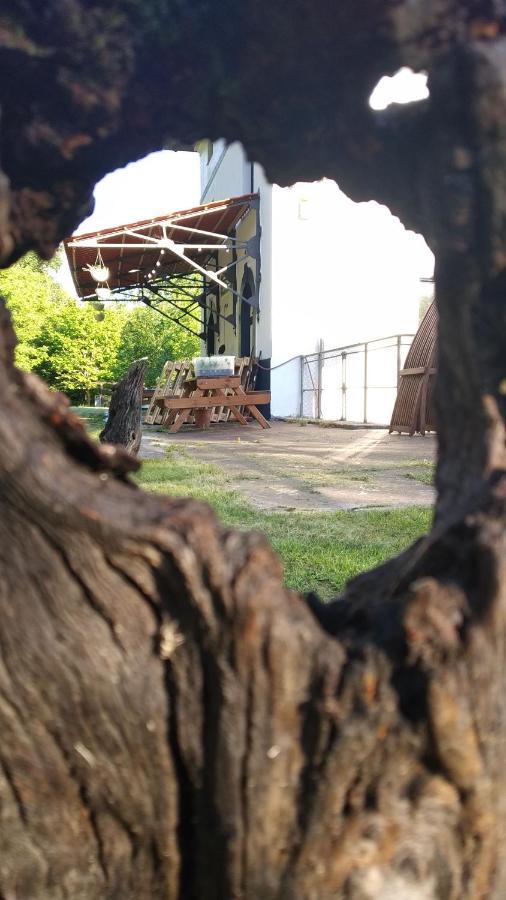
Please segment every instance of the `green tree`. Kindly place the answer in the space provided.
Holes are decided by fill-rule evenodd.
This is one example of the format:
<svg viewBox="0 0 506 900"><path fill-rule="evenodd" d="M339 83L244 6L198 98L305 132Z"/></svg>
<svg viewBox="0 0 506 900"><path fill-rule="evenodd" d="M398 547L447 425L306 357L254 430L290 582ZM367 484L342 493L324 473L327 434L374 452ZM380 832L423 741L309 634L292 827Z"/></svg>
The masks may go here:
<svg viewBox="0 0 506 900"><path fill-rule="evenodd" d="M123 323L116 361L115 377L119 378L128 368L132 361L141 357L148 357L148 366L146 374L146 384L154 385L161 372L164 362L169 359L181 359L190 358L199 353L200 345L199 339L174 322L162 316L148 307L139 305L128 311ZM185 323L194 328L197 323L189 320Z"/></svg>
<svg viewBox="0 0 506 900"><path fill-rule="evenodd" d="M89 402L93 391L101 381L111 380L115 375L118 349L126 314L123 304L99 312L90 304L82 304L69 297L54 278L59 262L48 264L29 253L8 270L0 272L0 292L5 299L12 316L18 342L16 349L16 362L22 369L35 371L45 379L50 386L75 394L85 393Z"/></svg>
<svg viewBox="0 0 506 900"><path fill-rule="evenodd" d="M80 400L84 394L89 404L93 392L101 382L114 381L122 377L134 359L148 357L146 384L155 384L166 359L188 358L199 353L199 339L177 323L140 304L103 303L99 304L81 303L68 296L54 278L59 262L58 258L49 265L30 253L8 270L0 272L0 292L4 297L11 312L17 336L16 361L21 368L37 372L51 386L71 394L73 399ZM182 322L192 328L199 327L196 322L188 317Z"/></svg>
<svg viewBox="0 0 506 900"><path fill-rule="evenodd" d="M419 306L419 321L421 322L427 310L431 304L434 300L434 294L426 294L420 297Z"/></svg>
<svg viewBox="0 0 506 900"><path fill-rule="evenodd" d="M34 253L28 253L17 263L7 270L0 270L0 293L5 300L11 314L18 341L15 356L17 365L24 370L35 370L47 360L49 349L42 338L45 324L54 307L58 306L66 300L65 292L50 274L51 267L42 261Z"/></svg>
<svg viewBox="0 0 506 900"><path fill-rule="evenodd" d="M91 304L79 304L68 298L65 302L53 305L44 323L41 338L48 351L46 358L37 367L37 371L53 386L68 392L84 392L89 405L91 400L91 394L102 381L112 381L116 374L118 353L125 316L125 311L123 307L108 309L98 315Z"/></svg>

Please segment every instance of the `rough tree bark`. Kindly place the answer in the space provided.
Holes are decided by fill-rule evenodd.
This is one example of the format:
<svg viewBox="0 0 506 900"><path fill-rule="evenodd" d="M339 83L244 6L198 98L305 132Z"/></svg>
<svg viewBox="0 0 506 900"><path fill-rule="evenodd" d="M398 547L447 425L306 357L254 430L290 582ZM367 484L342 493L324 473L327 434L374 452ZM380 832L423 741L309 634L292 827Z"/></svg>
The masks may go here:
<svg viewBox="0 0 506 900"><path fill-rule="evenodd" d="M119 448L92 445L61 397L12 366L13 337L5 314L1 317L0 368L0 579L0 897L19 900L179 898L320 900L502 898L506 895L505 648L506 599L505 358L506 179L506 21L503 0L369 0L337 5L330 0L253 3L106 2L14 0L6 5L0 27L2 131L1 258L5 264L31 246L47 256L84 213L93 183L103 172L170 139L190 142L204 134L242 140L275 181L332 176L356 199L378 199L427 236L436 253L440 324L438 505L431 533L395 560L351 583L343 597L326 607L283 590L279 562L259 535L223 531L205 506L143 494L127 480L135 461ZM422 104L377 115L366 106L376 80L403 63L428 70L431 97Z"/></svg>
<svg viewBox="0 0 506 900"><path fill-rule="evenodd" d="M142 401L144 385L144 378L148 359L143 358L132 363L125 375L113 389L106 423L99 436L100 441L122 446L133 455L137 454L140 447L142 435Z"/></svg>

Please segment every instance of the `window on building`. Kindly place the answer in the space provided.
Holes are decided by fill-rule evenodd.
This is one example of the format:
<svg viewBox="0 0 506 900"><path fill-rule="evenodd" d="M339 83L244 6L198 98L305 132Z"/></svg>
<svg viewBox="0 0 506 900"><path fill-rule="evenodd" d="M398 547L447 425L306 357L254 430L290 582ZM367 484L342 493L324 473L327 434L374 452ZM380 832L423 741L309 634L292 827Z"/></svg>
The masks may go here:
<svg viewBox="0 0 506 900"><path fill-rule="evenodd" d="M299 197L298 206L298 218L301 220L306 220L310 219L311 215L311 202L309 198L305 197Z"/></svg>

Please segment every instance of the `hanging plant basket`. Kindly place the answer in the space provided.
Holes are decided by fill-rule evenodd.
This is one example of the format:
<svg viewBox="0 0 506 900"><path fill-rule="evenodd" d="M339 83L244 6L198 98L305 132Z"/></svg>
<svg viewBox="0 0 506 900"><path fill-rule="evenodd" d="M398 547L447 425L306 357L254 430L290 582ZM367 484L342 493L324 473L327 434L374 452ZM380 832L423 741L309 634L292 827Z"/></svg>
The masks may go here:
<svg viewBox="0 0 506 900"><path fill-rule="evenodd" d="M107 281L110 276L110 270L104 263L101 254L99 250L94 264L88 264L82 268L88 271L96 282L102 283Z"/></svg>

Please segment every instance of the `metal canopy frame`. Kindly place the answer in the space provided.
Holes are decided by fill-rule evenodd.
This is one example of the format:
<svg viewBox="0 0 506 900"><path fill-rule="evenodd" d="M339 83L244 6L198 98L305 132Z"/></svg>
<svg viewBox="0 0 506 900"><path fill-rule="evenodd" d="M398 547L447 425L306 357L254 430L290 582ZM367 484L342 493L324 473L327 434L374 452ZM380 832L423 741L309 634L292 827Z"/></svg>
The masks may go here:
<svg viewBox="0 0 506 900"><path fill-rule="evenodd" d="M220 313L220 292L227 291L234 297L234 310L237 300L246 299L258 311L258 295L245 299L237 289L236 266L248 260L254 260L260 269L259 195L244 196L182 211L147 221L122 226L90 234L72 236L64 242L75 286L81 299L90 302L117 301L139 301L205 341L211 309L215 323L214 332L219 331L218 322L220 318L236 327L235 315L225 316ZM237 226L252 208L256 211L255 237L246 241L237 240ZM93 261L98 255L108 277L95 284L90 280ZM230 254L230 261L221 266L218 261L218 253ZM170 313L161 308L160 304L169 305ZM211 307L211 296L216 298L215 308Z"/></svg>

